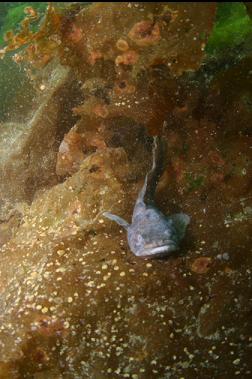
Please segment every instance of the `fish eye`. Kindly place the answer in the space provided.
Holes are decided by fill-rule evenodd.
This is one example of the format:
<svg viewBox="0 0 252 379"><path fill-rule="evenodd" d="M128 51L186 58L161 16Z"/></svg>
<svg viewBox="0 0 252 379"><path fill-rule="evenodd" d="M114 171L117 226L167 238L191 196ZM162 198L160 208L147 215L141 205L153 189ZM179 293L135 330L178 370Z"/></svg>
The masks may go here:
<svg viewBox="0 0 252 379"><path fill-rule="evenodd" d="M139 234L137 236L137 240L136 244L139 245L141 245L142 244L144 240L142 236Z"/></svg>

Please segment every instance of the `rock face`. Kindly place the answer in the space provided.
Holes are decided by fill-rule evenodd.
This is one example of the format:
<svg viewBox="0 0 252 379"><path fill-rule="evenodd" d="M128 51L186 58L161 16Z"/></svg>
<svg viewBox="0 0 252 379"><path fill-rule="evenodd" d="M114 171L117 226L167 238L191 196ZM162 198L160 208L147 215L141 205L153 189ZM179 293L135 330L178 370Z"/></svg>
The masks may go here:
<svg viewBox="0 0 252 379"><path fill-rule="evenodd" d="M27 77L25 70L21 68L22 69L17 70L17 66L15 62L14 63L10 56L5 59L0 61L0 86L1 90L0 97L0 122L4 122L9 120L10 116L12 120L16 118L12 116L15 115L19 116L21 112L23 116L28 114L33 104L36 99L36 91L32 85L32 83Z"/></svg>
<svg viewBox="0 0 252 379"><path fill-rule="evenodd" d="M16 123L5 123L0 125L0 190L2 199L13 202L24 201L30 201L33 197L35 191L43 187L57 182L55 171L56 158L58 145L64 133L65 128L73 123L74 119L70 110L73 103L71 99L66 99L65 94L70 94L74 89L72 77L68 69L58 67L52 72L51 77L44 94L41 98L39 107L34 112L31 119L22 124Z"/></svg>

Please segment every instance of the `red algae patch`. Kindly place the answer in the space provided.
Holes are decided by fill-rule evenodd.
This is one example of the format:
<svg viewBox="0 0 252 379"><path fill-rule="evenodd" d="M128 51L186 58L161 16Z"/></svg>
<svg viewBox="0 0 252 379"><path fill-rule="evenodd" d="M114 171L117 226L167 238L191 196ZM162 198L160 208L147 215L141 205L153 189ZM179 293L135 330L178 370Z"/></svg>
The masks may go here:
<svg viewBox="0 0 252 379"><path fill-rule="evenodd" d="M106 105L100 104L99 104L94 107L93 111L98 117L105 118L107 117L109 113L107 108Z"/></svg>
<svg viewBox="0 0 252 379"><path fill-rule="evenodd" d="M136 51L132 50L128 50L130 51L125 52L121 55L117 56L115 62L116 65L122 64L127 65L132 65L136 63L138 61L139 55Z"/></svg>
<svg viewBox="0 0 252 379"><path fill-rule="evenodd" d="M72 42L75 43L77 43L82 40L83 36L83 32L82 29L74 24L73 24L70 32L67 36L67 39Z"/></svg>
<svg viewBox="0 0 252 379"><path fill-rule="evenodd" d="M115 94L121 96L119 95L132 94L136 91L136 87L132 84L129 83L125 80L124 80L115 84L114 89Z"/></svg>
<svg viewBox="0 0 252 379"><path fill-rule="evenodd" d="M160 29L158 24L151 21L144 20L146 21L137 22L130 31L128 35L131 40L141 47L144 47L156 44L160 39Z"/></svg>
<svg viewBox="0 0 252 379"><path fill-rule="evenodd" d="M88 64L89 62L92 66L95 65L96 61L103 58L103 54L99 51L92 51L89 56L88 59Z"/></svg>
<svg viewBox="0 0 252 379"><path fill-rule="evenodd" d="M191 270L196 273L201 274L203 274L209 271L212 260L210 257L200 257L196 259L195 259L191 266Z"/></svg>

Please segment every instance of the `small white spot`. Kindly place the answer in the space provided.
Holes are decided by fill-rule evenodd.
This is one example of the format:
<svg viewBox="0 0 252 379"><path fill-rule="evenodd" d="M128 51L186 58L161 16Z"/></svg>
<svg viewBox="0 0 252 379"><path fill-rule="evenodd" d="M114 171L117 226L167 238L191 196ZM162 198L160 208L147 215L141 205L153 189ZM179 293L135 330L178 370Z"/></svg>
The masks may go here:
<svg viewBox="0 0 252 379"><path fill-rule="evenodd" d="M240 363L240 359L238 358L234 360L233 363L234 365L238 365Z"/></svg>

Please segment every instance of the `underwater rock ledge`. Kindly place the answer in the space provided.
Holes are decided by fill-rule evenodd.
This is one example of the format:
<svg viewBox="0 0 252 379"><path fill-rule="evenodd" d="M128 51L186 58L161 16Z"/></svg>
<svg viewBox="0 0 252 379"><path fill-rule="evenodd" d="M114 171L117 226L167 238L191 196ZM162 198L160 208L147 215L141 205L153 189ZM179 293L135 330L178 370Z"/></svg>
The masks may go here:
<svg viewBox="0 0 252 379"><path fill-rule="evenodd" d="M231 376L234 365L231 361L243 362L244 372L250 372L246 358L251 344L247 314L251 309L246 295L251 278L251 274L244 265L237 269L225 267L221 261L211 262L208 270L200 275L191 271L192 259L198 252L161 261L147 261L134 257L128 249L124 234L117 226L105 220L102 216L103 210L110 210L129 218L134 199L129 196L133 188L126 182L131 168L123 148L108 148L86 157L77 172L63 182L42 193L27 209L21 225L13 238L0 249L0 306L1 310L0 343L0 378L112 378L137 377L142 379L153 378L176 378L178 374L193 378L195 371L202 377L216 377L222 372ZM225 359L221 358L224 349Z"/></svg>

